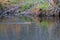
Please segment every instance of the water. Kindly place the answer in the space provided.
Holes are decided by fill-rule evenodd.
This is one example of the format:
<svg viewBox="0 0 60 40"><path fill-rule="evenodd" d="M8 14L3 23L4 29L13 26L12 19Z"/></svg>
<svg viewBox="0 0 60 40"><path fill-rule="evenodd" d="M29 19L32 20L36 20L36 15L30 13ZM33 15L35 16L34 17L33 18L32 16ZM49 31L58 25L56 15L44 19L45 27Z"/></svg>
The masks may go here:
<svg viewBox="0 0 60 40"><path fill-rule="evenodd" d="M38 18L35 18L35 22L34 21L31 23L31 22L30 23L26 21L27 23L25 24L25 23L22 24L21 23L23 20L17 18L16 20L13 19L9 19L9 21L6 19L6 20L0 22L0 40L60 40L60 21L58 17L43 17L43 18L39 18L39 21ZM10 22L10 24L6 22ZM14 24L15 21L17 22ZM20 24L18 22L20 22ZM13 24L11 24L12 22ZM18 21L18 20L20 20ZM14 20L14 21L13 20ZM16 21L17 20L17 21ZM6 23L6 24L5 23ZM17 24L18 23L18 24ZM29 24L28 23L29 23Z"/></svg>

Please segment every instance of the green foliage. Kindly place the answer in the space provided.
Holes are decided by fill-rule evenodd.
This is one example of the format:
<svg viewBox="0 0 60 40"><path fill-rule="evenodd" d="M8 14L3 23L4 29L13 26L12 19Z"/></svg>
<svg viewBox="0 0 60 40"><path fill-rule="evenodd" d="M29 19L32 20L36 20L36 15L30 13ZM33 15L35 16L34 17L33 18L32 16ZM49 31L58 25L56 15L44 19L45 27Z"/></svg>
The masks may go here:
<svg viewBox="0 0 60 40"><path fill-rule="evenodd" d="M23 10L27 9L30 5L36 3L36 2L40 5L36 7L40 8L45 9L49 7L49 4L45 1L43 0L11 0L12 5L13 4L17 4L22 2L23 1L24 6L23 4L22 9Z"/></svg>
<svg viewBox="0 0 60 40"><path fill-rule="evenodd" d="M16 4L20 3L21 0L12 0L10 1L12 4Z"/></svg>
<svg viewBox="0 0 60 40"><path fill-rule="evenodd" d="M0 9L1 11L5 9L6 6L2 4L0 4Z"/></svg>
<svg viewBox="0 0 60 40"><path fill-rule="evenodd" d="M42 4L36 7L38 7L39 8L46 9L50 6L49 5L48 3L44 3Z"/></svg>
<svg viewBox="0 0 60 40"><path fill-rule="evenodd" d="M26 4L22 6L21 10L24 11L29 8L30 8L32 4Z"/></svg>
<svg viewBox="0 0 60 40"><path fill-rule="evenodd" d="M28 5L26 4L22 6L22 9L23 11L28 8Z"/></svg>
<svg viewBox="0 0 60 40"><path fill-rule="evenodd" d="M0 6L0 8L3 8L4 7L1 3Z"/></svg>
<svg viewBox="0 0 60 40"><path fill-rule="evenodd" d="M1 5L0 3L0 8L3 7L2 3Z"/></svg>
<svg viewBox="0 0 60 40"><path fill-rule="evenodd" d="M44 0L37 0L37 1L39 5L35 7L39 8L46 9L50 6L49 5L46 1L45 3ZM24 10L30 6L28 5L31 5L35 3L35 1L34 0L30 0L30 3L28 4L26 4L22 7L23 9ZM27 1L25 0L25 2L29 2Z"/></svg>

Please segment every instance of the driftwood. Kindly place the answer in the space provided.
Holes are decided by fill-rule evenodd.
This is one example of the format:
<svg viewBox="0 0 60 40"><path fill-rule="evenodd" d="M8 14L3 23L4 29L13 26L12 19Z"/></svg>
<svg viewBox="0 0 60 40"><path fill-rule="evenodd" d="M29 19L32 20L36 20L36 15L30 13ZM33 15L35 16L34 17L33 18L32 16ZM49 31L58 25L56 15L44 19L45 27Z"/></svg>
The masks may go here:
<svg viewBox="0 0 60 40"><path fill-rule="evenodd" d="M60 2L60 0L48 0L49 5L50 3L51 8L48 9L52 10L48 13L52 14L52 13L57 15L58 14L59 16L60 12L59 14L60 10L60 6L59 8L60 4L59 6Z"/></svg>
<svg viewBox="0 0 60 40"><path fill-rule="evenodd" d="M20 4L16 5L15 7L5 11L2 13L1 12L0 18L3 16L7 16L4 14L7 14L9 12L10 15L12 10L13 12L12 11L13 15L17 16L15 15L19 16L25 14L23 15L28 14L32 14L32 12L27 12L33 8L35 7L33 6L35 6L39 3L34 3L36 4L33 4L27 8L27 9L22 12L18 13L20 12L16 12L16 10L20 9L20 5L19 7ZM56 7L55 1L59 2L56 0L50 0L48 1L49 3L52 7L54 11L52 11L53 14L55 11L59 12L60 10L60 9L57 5ZM47 11L46 15L48 13ZM50 13L51 13L52 12L50 12Z"/></svg>
<svg viewBox="0 0 60 40"><path fill-rule="evenodd" d="M27 12L30 10L35 6L38 4L37 3L33 4L27 8L27 9L22 12L15 12L20 9L21 5L20 7L19 4L15 6L15 7L5 11L1 13L0 18L3 16L5 17L6 16L9 14L12 14L13 12L13 15L18 16L23 15L29 14L29 15L33 13L31 12ZM18 15L16 15L16 14L17 14Z"/></svg>

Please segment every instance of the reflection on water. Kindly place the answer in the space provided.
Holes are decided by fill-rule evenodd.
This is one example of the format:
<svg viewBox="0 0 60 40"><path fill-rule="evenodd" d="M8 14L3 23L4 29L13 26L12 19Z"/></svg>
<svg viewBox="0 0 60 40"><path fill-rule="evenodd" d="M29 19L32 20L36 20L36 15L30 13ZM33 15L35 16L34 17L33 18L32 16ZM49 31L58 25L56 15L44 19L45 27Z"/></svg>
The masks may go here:
<svg viewBox="0 0 60 40"><path fill-rule="evenodd" d="M1 24L0 22L0 40L60 40L60 22L58 17L44 17L42 18L35 18L35 20L36 22L28 24ZM40 22L39 23L39 24L36 23Z"/></svg>

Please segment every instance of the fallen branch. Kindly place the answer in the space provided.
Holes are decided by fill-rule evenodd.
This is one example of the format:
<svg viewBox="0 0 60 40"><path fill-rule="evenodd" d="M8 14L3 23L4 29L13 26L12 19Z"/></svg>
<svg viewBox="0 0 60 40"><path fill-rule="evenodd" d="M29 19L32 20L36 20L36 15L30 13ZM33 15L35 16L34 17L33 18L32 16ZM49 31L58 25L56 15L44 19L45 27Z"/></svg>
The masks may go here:
<svg viewBox="0 0 60 40"><path fill-rule="evenodd" d="M15 11L19 9L21 7L18 5L14 8L10 8L12 9L7 10L0 15L0 18L8 12L14 11L15 9ZM33 4L30 6L24 11L18 14L23 14L23 13L29 10L32 10L30 9L37 5L38 4ZM25 13L25 14L26 14L27 13Z"/></svg>

